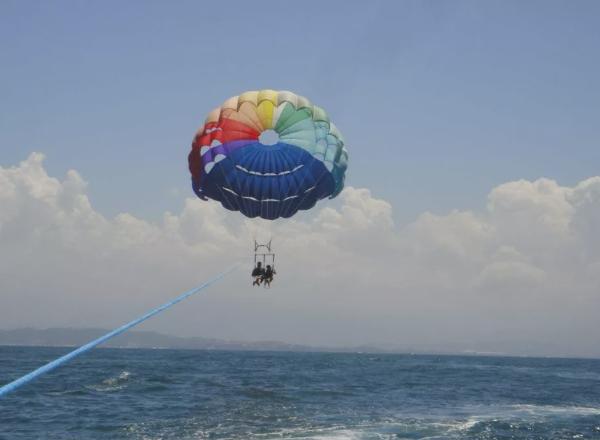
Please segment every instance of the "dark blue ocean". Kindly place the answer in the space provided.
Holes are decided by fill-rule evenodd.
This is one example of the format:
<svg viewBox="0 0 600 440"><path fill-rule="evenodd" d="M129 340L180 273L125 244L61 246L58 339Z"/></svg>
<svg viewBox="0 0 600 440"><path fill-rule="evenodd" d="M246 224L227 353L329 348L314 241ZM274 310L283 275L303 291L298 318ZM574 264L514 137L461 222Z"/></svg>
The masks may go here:
<svg viewBox="0 0 600 440"><path fill-rule="evenodd" d="M547 359L447 356L259 352L233 352L178 350L98 349L0 400L0 439L423 439L600 439L600 360ZM5 383L68 351L60 348L0 347L0 383Z"/></svg>

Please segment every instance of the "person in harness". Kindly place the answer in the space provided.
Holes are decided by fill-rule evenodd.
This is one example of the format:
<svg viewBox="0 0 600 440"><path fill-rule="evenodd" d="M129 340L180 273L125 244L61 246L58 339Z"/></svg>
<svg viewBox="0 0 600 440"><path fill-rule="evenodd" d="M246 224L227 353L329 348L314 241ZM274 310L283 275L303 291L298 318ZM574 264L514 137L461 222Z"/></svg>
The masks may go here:
<svg viewBox="0 0 600 440"><path fill-rule="evenodd" d="M270 266L272 265L267 265L261 280L265 283L265 287L270 287L271 283L273 280L274 275L276 274L275 269Z"/></svg>
<svg viewBox="0 0 600 440"><path fill-rule="evenodd" d="M262 266L262 262L258 262L256 266L253 270L251 275L254 279L252 286L260 286L264 278L265 274L265 270Z"/></svg>

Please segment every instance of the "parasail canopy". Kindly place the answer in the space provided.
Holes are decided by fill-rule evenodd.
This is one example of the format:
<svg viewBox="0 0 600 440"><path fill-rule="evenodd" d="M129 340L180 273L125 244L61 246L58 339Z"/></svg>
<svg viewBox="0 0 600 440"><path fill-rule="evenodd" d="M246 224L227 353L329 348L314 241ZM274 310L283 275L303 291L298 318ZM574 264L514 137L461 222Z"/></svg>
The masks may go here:
<svg viewBox="0 0 600 440"><path fill-rule="evenodd" d="M326 112L303 97L288 91L261 90L246 92L228 99L219 107L209 113L203 126L196 135L188 158L194 192L203 200L210 199L218 201L227 209L241 212L244 216L271 219L293 216L298 210L311 209L319 199L336 197L343 189L348 156L342 135L330 120Z"/></svg>

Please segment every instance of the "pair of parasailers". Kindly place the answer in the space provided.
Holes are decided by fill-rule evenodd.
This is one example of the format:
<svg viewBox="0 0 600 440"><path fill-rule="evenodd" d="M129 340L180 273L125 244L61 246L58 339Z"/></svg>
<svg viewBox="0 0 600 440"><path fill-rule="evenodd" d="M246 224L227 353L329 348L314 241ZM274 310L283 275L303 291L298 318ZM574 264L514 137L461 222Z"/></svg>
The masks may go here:
<svg viewBox="0 0 600 440"><path fill-rule="evenodd" d="M274 269L271 265L267 265L266 269L262 267L262 263L258 262L256 266L253 270L251 275L254 279L253 286L260 286L263 282L266 287L270 287L273 278L276 273Z"/></svg>

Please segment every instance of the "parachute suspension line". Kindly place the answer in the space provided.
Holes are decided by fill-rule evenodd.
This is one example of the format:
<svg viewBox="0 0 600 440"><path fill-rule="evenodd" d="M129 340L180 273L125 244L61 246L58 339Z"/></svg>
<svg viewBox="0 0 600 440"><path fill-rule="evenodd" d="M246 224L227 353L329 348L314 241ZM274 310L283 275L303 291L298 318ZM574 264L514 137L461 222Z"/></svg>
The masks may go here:
<svg viewBox="0 0 600 440"><path fill-rule="evenodd" d="M53 370L80 355L124 332L159 313L214 284L229 274L241 264L237 263L225 271L199 286L184 293L172 300L150 311L144 315L134 320L129 322L59 358L54 360L31 372L5 385L0 387L0 398L28 383L34 380L40 376Z"/></svg>
<svg viewBox="0 0 600 440"><path fill-rule="evenodd" d="M272 269L275 269L275 253L271 248L271 246L272 236L269 241L269 253L270 253Z"/></svg>

